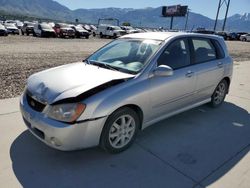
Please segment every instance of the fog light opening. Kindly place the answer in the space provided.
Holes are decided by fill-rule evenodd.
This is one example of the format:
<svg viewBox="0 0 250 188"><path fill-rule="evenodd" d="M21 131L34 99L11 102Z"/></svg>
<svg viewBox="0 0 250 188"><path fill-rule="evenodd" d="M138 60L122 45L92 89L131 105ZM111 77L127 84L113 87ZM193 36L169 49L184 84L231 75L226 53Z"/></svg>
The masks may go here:
<svg viewBox="0 0 250 188"><path fill-rule="evenodd" d="M56 138L55 137L51 137L50 140L51 144L57 147L61 146L61 145L60 141Z"/></svg>

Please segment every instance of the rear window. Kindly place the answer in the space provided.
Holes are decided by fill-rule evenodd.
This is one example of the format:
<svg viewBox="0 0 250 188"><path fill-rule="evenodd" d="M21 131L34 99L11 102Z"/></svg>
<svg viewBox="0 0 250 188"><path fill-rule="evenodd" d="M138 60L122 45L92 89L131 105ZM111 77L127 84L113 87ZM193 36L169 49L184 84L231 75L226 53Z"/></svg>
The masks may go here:
<svg viewBox="0 0 250 188"><path fill-rule="evenodd" d="M196 63L200 63L210 61L217 59L216 50L214 46L210 40L208 39L192 39L192 41L194 49L194 62Z"/></svg>

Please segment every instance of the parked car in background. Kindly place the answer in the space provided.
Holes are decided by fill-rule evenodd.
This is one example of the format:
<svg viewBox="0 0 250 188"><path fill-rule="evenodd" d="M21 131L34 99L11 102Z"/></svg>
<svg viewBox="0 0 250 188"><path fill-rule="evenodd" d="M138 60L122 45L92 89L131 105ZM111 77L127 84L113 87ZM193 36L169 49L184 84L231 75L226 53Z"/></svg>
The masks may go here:
<svg viewBox="0 0 250 188"><path fill-rule="evenodd" d="M116 38L124 35L127 34L126 31L122 30L119 26L103 25L99 25L97 30L97 34L101 37L99 38L107 37L112 38Z"/></svg>
<svg viewBox="0 0 250 188"><path fill-rule="evenodd" d="M194 31L195 33L206 34L215 34L215 32L211 30L201 29L199 30Z"/></svg>
<svg viewBox="0 0 250 188"><path fill-rule="evenodd" d="M90 25L86 24L82 25L82 27L90 33L92 32L92 29Z"/></svg>
<svg viewBox="0 0 250 188"><path fill-rule="evenodd" d="M24 24L22 28L21 27L21 31L22 35L26 34L27 36L31 34L33 35L34 33L34 29L35 23L31 22L24 22Z"/></svg>
<svg viewBox="0 0 250 188"><path fill-rule="evenodd" d="M34 36L45 37L56 37L56 34L54 30L51 26L52 25L50 25L46 23L42 23L40 24L36 24L34 27Z"/></svg>
<svg viewBox="0 0 250 188"><path fill-rule="evenodd" d="M75 33L74 29L71 28L68 24L62 23L56 23L54 29L58 37L62 38L66 38L66 37L70 38L74 38L75 37Z"/></svg>
<svg viewBox="0 0 250 188"><path fill-rule="evenodd" d="M227 34L227 40L237 40L237 34L235 32L231 32Z"/></svg>
<svg viewBox="0 0 250 188"><path fill-rule="evenodd" d="M76 26L75 25L71 25L71 28L74 29L75 33L75 37L79 38L83 37L87 39L89 38L90 34L87 30L83 29L80 25Z"/></svg>
<svg viewBox="0 0 250 188"><path fill-rule="evenodd" d="M18 29L21 29L23 27L24 23L18 20L15 20L16 25Z"/></svg>
<svg viewBox="0 0 250 188"><path fill-rule="evenodd" d="M4 23L5 28L7 29L9 35L10 34L19 35L19 30L16 26L15 23Z"/></svg>
<svg viewBox="0 0 250 188"><path fill-rule="evenodd" d="M241 35L240 38L241 41L250 41L250 34L244 34L246 35Z"/></svg>
<svg viewBox="0 0 250 188"><path fill-rule="evenodd" d="M53 22L48 22L48 23L53 29L55 27L55 23Z"/></svg>
<svg viewBox="0 0 250 188"><path fill-rule="evenodd" d="M126 31L127 34L138 33L139 33L139 31L130 26L121 26L121 30L122 28L125 32Z"/></svg>
<svg viewBox="0 0 250 188"><path fill-rule="evenodd" d="M5 20L4 23L9 24L15 24L17 23L13 20Z"/></svg>
<svg viewBox="0 0 250 188"><path fill-rule="evenodd" d="M8 32L4 25L0 24L0 36L8 36Z"/></svg>
<svg viewBox="0 0 250 188"><path fill-rule="evenodd" d="M245 35L249 33L246 32L239 32L235 33L237 34L237 40L240 40L241 35Z"/></svg>
<svg viewBox="0 0 250 188"><path fill-rule="evenodd" d="M229 87L232 79L233 61L228 52L224 40L220 37L213 35L203 35L194 33L168 32L145 33L129 34L111 42L94 53L83 62L69 64L37 73L28 78L26 88L20 100L20 109L25 123L29 130L37 139L58 150L77 150L98 145L108 152L117 153L126 150L134 141L139 131L164 119L204 104L208 103L213 107L218 107L223 104L225 97L229 91Z"/></svg>
<svg viewBox="0 0 250 188"><path fill-rule="evenodd" d="M95 38L97 31L97 27L93 25L90 25L91 29L91 33Z"/></svg>
<svg viewBox="0 0 250 188"><path fill-rule="evenodd" d="M215 34L224 38L224 40L227 40L227 36L228 36L227 32L221 31L217 31L219 32L215 32Z"/></svg>

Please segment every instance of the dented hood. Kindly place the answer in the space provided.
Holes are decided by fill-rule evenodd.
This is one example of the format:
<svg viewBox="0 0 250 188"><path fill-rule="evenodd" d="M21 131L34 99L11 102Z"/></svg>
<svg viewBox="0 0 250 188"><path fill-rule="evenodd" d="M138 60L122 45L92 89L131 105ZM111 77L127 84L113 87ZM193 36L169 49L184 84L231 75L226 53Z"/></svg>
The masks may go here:
<svg viewBox="0 0 250 188"><path fill-rule="evenodd" d="M75 97L87 91L100 85L108 82L112 80L124 79L133 77L134 75L124 73L99 67L97 66L87 64L80 62L82 63L78 63L70 64L50 69L37 73L29 77L27 84L27 89L31 95L40 101L50 104L63 99Z"/></svg>

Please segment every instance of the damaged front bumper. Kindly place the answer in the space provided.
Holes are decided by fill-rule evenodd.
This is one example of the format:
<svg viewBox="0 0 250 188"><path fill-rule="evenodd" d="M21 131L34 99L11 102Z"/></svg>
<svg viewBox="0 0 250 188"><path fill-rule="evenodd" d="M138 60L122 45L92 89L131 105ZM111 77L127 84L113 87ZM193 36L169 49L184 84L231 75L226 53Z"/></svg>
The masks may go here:
<svg viewBox="0 0 250 188"><path fill-rule="evenodd" d="M77 122L74 124L69 124L57 121L49 118L44 114L40 112L37 112L30 107L28 103L25 95L22 95L20 102L20 109L25 123L31 133L40 140L51 147L60 150L65 151L76 150L85 148L92 147L99 145L100 136L107 117L98 118L85 121Z"/></svg>

